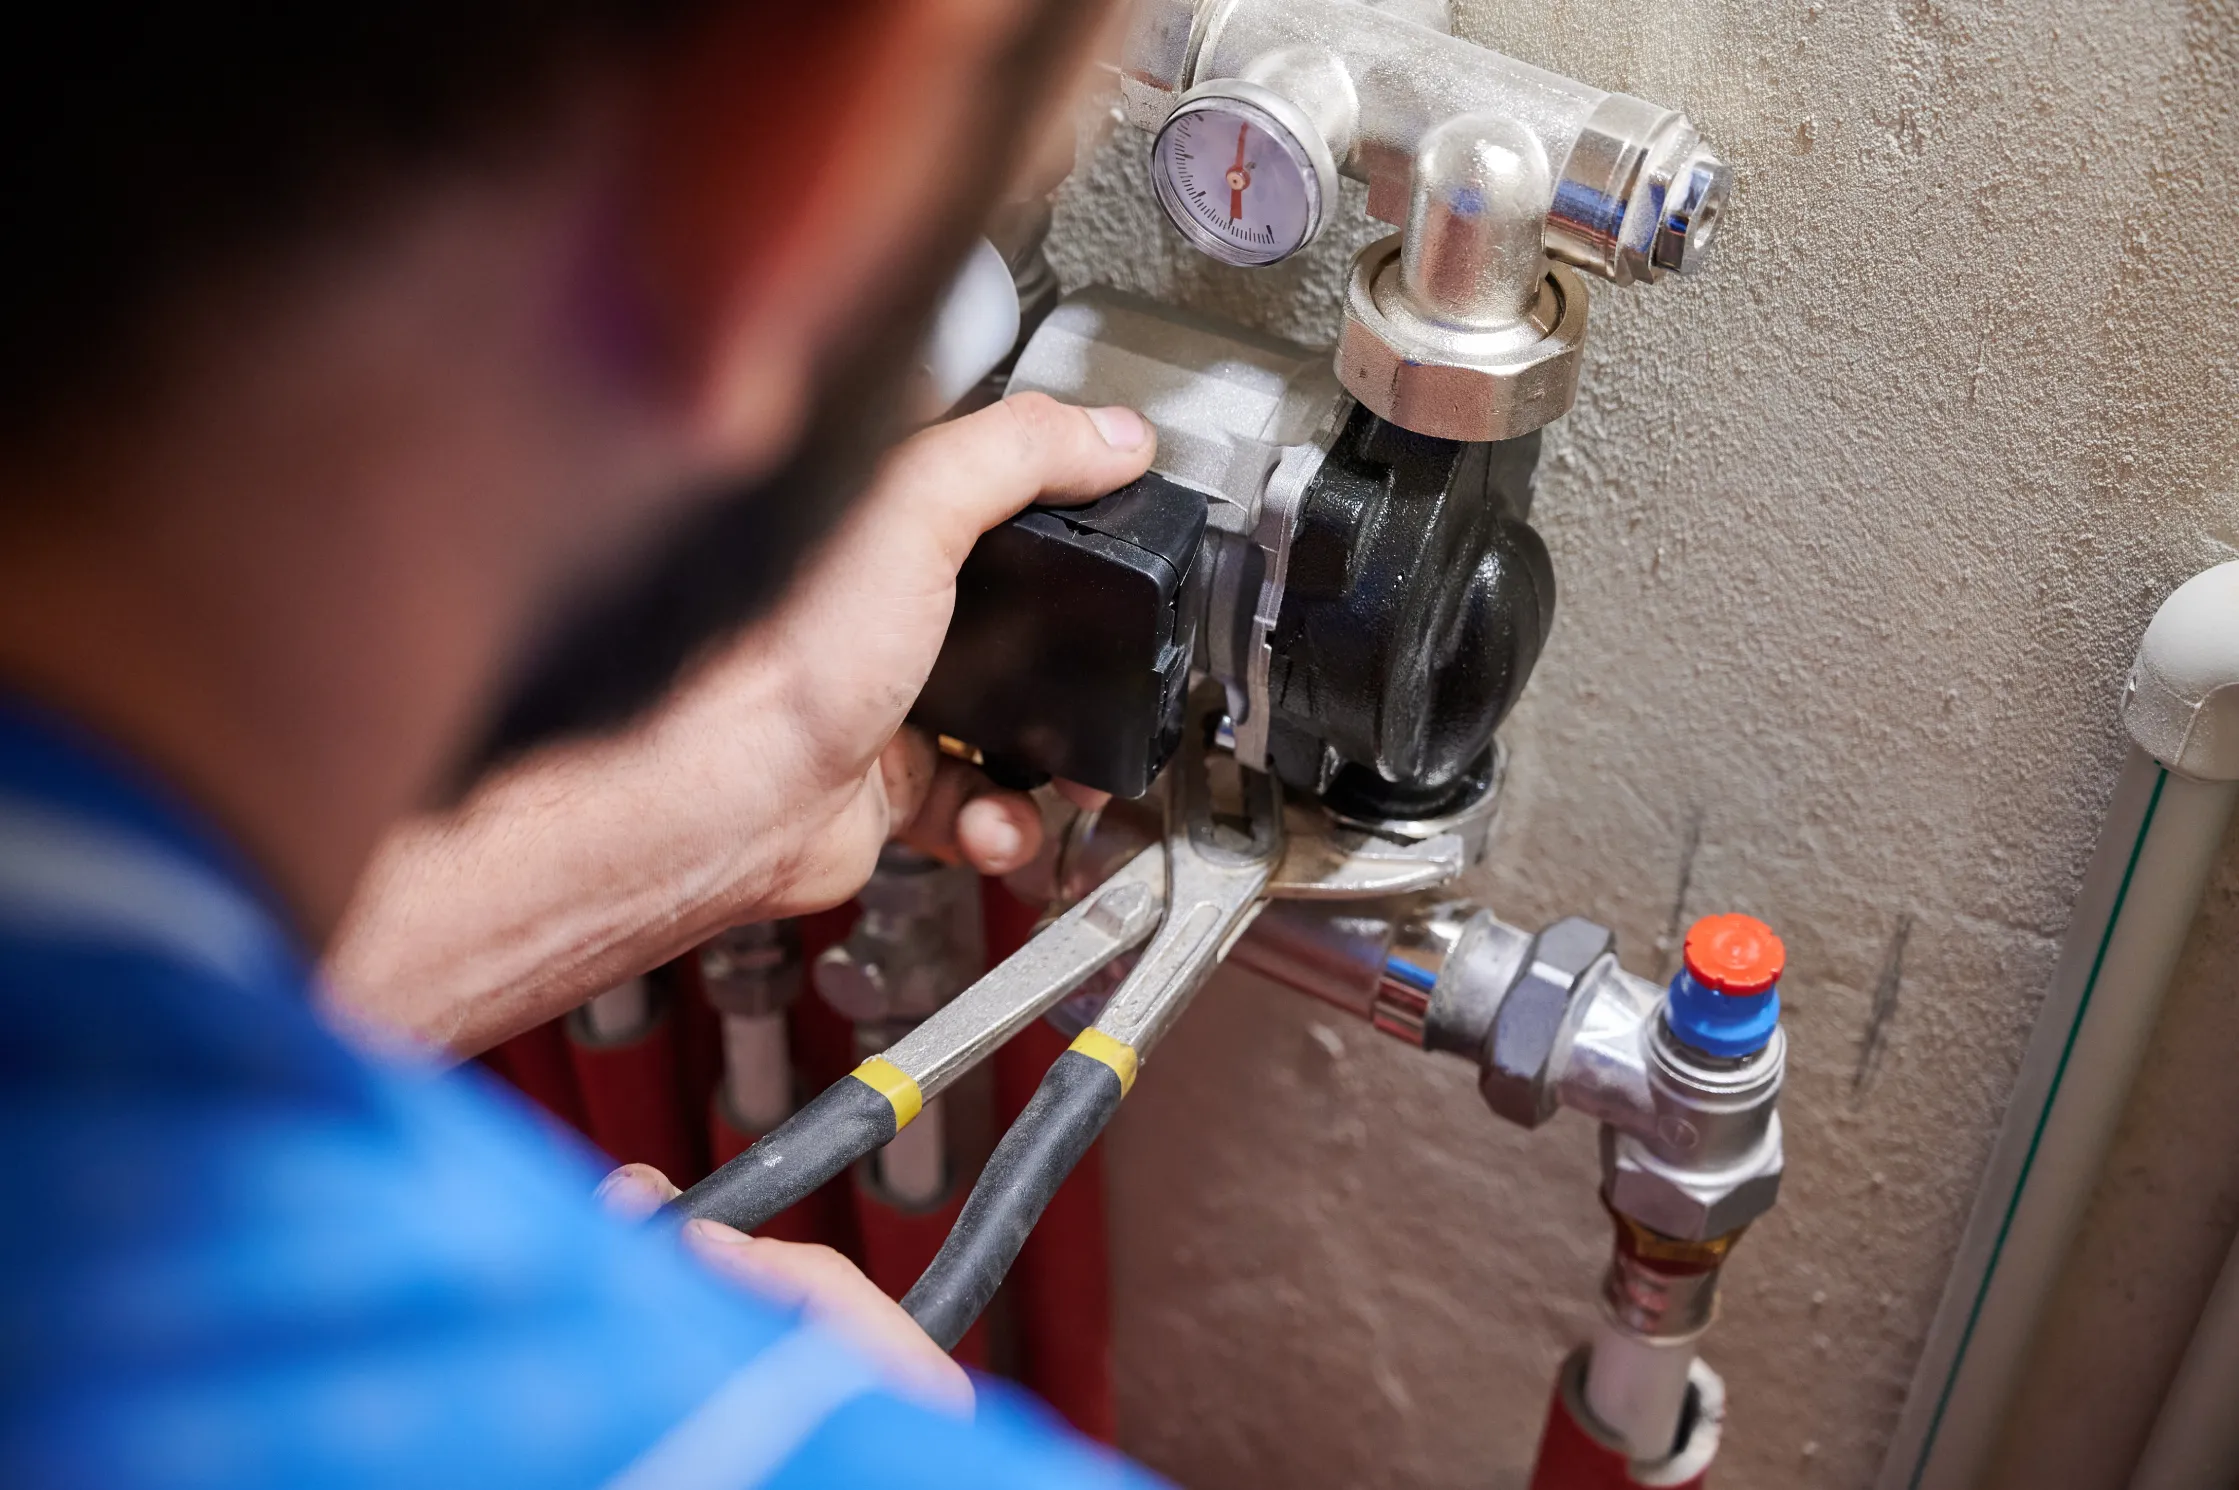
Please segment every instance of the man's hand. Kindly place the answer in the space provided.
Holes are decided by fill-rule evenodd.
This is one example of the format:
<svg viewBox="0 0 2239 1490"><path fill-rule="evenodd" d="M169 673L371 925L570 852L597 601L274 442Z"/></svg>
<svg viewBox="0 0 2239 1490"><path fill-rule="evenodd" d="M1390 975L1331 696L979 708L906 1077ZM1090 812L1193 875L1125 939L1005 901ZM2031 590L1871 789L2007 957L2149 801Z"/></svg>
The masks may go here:
<svg viewBox="0 0 2239 1490"><path fill-rule="evenodd" d="M713 1270L777 1303L801 1308L807 1316L852 1342L891 1372L897 1388L937 1408L969 1417L976 1399L969 1377L902 1309L841 1254L828 1247L757 1238L710 1220L693 1220L682 1229L686 1245ZM611 1211L630 1219L644 1219L681 1192L649 1165L633 1164L612 1171L600 1185L599 1198Z"/></svg>
<svg viewBox="0 0 2239 1490"><path fill-rule="evenodd" d="M863 884L888 837L991 874L1025 864L1038 848L1040 817L1026 796L997 791L971 766L939 756L926 736L900 727L936 660L953 610L956 574L979 535L1032 502L1079 502L1107 494L1147 470L1156 439L1142 418L1126 408L1079 410L1031 393L925 431L897 448L873 489L777 613L708 669L717 686L694 687L676 714L690 728L737 732L763 727L771 783L793 810L764 831L791 835L790 853L757 916L784 915L837 903ZM784 691L779 699L728 684L758 671Z"/></svg>
<svg viewBox="0 0 2239 1490"><path fill-rule="evenodd" d="M377 856L328 958L330 994L342 1017L469 1055L570 1008L731 925L812 911L843 901L864 882L890 837L992 874L1018 867L1038 850L1039 819L1027 798L998 791L901 724L935 661L953 608L956 573L979 534L1034 501L1085 501L1119 488L1148 469L1156 436L1130 409L1079 410L1031 393L922 432L893 451L876 482L774 614L696 670L657 716L616 737L540 751L481 786L458 812L401 828Z"/></svg>

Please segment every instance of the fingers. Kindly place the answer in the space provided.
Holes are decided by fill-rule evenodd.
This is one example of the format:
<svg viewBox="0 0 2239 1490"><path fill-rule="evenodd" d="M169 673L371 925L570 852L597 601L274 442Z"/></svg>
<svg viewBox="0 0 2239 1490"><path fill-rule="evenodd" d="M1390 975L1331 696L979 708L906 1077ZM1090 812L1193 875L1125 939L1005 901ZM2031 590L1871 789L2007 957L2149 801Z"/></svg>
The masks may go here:
<svg viewBox="0 0 2239 1490"><path fill-rule="evenodd" d="M830 1248L752 1237L704 1218L688 1223L682 1234L689 1248L716 1271L780 1302L800 1306L809 1317L841 1334L889 1370L896 1386L932 1406L968 1417L974 1406L974 1393L968 1376L901 1308L843 1256Z"/></svg>
<svg viewBox="0 0 2239 1490"><path fill-rule="evenodd" d="M643 1220L682 1192L654 1167L639 1162L619 1167L607 1175L596 1190L595 1197L608 1211L630 1220Z"/></svg>
<svg viewBox="0 0 2239 1490"><path fill-rule="evenodd" d="M975 413L925 430L896 449L878 492L885 520L917 522L956 567L981 533L1035 501L1082 501L1108 494L1145 473L1156 448L1156 432L1134 410L1118 407L1080 409L1031 392L1008 398Z"/></svg>
<svg viewBox="0 0 2239 1490"><path fill-rule="evenodd" d="M1024 865L1039 852L1042 834L1041 815L1028 795L997 789L982 773L964 762L940 755L923 732L904 728L880 758L892 817L892 839L946 862L967 864L982 874L1003 875Z"/></svg>
<svg viewBox="0 0 2239 1490"><path fill-rule="evenodd" d="M1010 792L992 792L965 801L954 822L953 836L960 858L982 874L1000 876L1018 868L1032 859L1040 847L1041 829L1040 815L1029 796Z"/></svg>
<svg viewBox="0 0 2239 1490"><path fill-rule="evenodd" d="M924 809L942 766L947 763L930 735L916 728L905 726L898 730L881 751L877 765L888 808L888 837L899 838Z"/></svg>
<svg viewBox="0 0 2239 1490"><path fill-rule="evenodd" d="M785 1304L799 1306L811 1317L845 1336L891 1371L898 1387L934 1406L969 1416L975 1397L968 1376L900 1308L840 1254L827 1247L786 1243L752 1237L714 1221L695 1219L682 1232L689 1249L721 1273ZM596 1198L613 1213L632 1220L643 1220L682 1192L650 1164L629 1164L612 1171L599 1185Z"/></svg>

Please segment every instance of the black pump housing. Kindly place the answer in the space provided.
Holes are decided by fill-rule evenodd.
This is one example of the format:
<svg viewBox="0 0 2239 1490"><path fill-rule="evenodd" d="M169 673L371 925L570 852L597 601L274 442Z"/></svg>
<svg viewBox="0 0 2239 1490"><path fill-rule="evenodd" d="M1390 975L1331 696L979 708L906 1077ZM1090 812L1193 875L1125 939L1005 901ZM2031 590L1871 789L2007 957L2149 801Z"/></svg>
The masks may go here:
<svg viewBox="0 0 2239 1490"><path fill-rule="evenodd" d="M1303 496L1271 652L1269 766L1292 790L1324 796L1352 815L1380 818L1434 817L1481 791L1490 770L1492 733L1519 696L1552 626L1555 586L1546 547L1527 524L1540 437L1475 445L1414 435L1356 407ZM1085 508L1029 510L983 536L963 567L952 629L912 720L976 748L997 779L1025 785L1055 774L1126 797L1144 793L1175 747L1210 567L1204 495L1152 474Z"/></svg>
<svg viewBox="0 0 2239 1490"><path fill-rule="evenodd" d="M1546 547L1527 523L1539 435L1498 443L1461 443L1413 434L1356 408L1302 501L1272 650L1270 764L1288 786L1317 794L1340 790L1348 810L1379 817L1430 817L1481 786L1495 729L1519 696L1552 627L1556 586Z"/></svg>

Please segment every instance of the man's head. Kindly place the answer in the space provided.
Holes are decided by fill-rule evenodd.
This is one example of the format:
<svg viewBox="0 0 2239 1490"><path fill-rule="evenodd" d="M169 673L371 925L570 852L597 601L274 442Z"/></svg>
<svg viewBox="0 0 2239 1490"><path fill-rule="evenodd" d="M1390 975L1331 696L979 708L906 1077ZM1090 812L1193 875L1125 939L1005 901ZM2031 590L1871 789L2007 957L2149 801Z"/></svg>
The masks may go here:
<svg viewBox="0 0 2239 1490"><path fill-rule="evenodd" d="M0 54L0 110L11 144L0 179L15 225L0 247L0 672L110 726L227 810L243 811L232 775L254 768L273 797L350 818L361 837L483 751L610 721L645 703L696 647L767 600L879 454L928 305L1033 133L1058 123L1102 6L1070 0L457 0L443 7L402 0L375 8L63 6ZM266 852L296 858L285 819L234 824ZM322 919L347 882L304 891Z"/></svg>

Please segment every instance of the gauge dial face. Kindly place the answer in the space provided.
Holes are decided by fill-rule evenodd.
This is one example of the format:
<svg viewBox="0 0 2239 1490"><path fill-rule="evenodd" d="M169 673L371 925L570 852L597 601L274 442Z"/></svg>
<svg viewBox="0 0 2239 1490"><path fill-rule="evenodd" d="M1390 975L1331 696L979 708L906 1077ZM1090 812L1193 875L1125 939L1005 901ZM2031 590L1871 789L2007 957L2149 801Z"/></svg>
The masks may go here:
<svg viewBox="0 0 2239 1490"><path fill-rule="evenodd" d="M1225 263L1246 266L1273 264L1302 248L1317 232L1323 210L1321 184L1306 148L1272 114L1239 99L1214 98L1183 106L1166 121L1153 146L1154 184L1162 206L1178 228L1201 250Z"/></svg>

